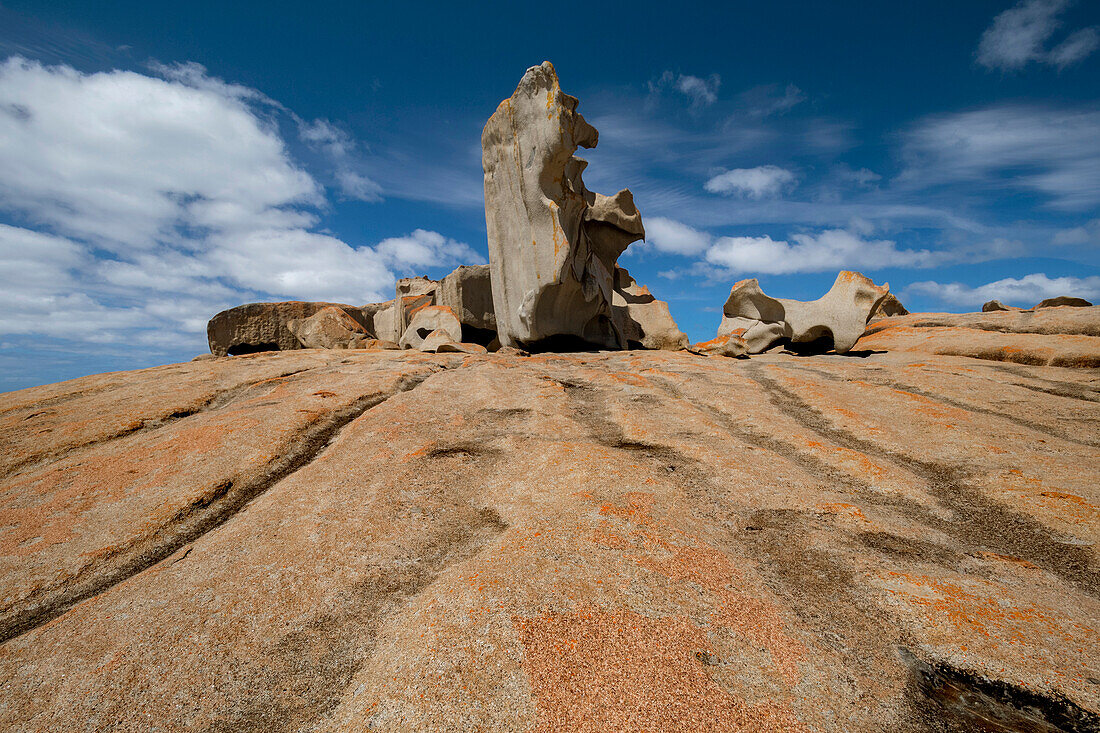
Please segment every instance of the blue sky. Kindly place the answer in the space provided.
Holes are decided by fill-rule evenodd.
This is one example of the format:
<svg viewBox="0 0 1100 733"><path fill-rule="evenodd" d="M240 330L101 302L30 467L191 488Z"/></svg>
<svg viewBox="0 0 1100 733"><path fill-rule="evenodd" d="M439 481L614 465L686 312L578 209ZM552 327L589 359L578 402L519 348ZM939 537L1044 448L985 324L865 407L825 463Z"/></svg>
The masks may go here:
<svg viewBox="0 0 1100 733"><path fill-rule="evenodd" d="M584 177L590 189L610 194L625 186L633 191L649 235L619 261L661 298L693 341L713 336L731 283L753 275L775 296L811 299L823 294L839 269L857 269L890 287L911 310L967 311L994 297L1024 307L1057 293L1100 299L1100 3L1055 0L888 3L614 3L567 11L539 4L286 3L0 2L0 391L89 374L184 360L205 351L205 320L223 308L255 300L307 299L362 303L391 298L394 277L444 274L458 264L486 261L479 141L482 124L530 66L548 58L601 136Z"/></svg>

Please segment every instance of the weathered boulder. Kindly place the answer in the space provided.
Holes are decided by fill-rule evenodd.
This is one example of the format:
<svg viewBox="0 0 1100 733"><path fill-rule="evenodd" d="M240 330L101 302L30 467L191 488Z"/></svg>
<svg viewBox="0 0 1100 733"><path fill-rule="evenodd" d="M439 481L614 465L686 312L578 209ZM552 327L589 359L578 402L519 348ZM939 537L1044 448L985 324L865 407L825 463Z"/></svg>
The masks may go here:
<svg viewBox="0 0 1100 733"><path fill-rule="evenodd" d="M782 324L781 336L797 344L819 344L840 353L849 351L863 333L871 314L889 293L888 285L877 286L868 278L859 273L841 270L829 291L819 299L807 302L774 298L763 293L756 279L743 280L734 285L723 309L723 321L719 328L719 333L732 333L743 328L747 334L753 327L745 321L757 321L768 324ZM768 340L774 329L755 331L753 354L774 342Z"/></svg>
<svg viewBox="0 0 1100 733"><path fill-rule="evenodd" d="M573 156L578 147L595 147L599 133L576 112L577 99L562 92L555 69L548 61L527 71L512 96L500 104L485 126L482 136L486 220L494 309L501 344L539 347L540 342L588 344L606 348L624 348L627 343L612 314L613 275L616 259L630 243L644 237L641 219L628 190L609 197L587 191L580 176L588 163Z"/></svg>
<svg viewBox="0 0 1100 733"><path fill-rule="evenodd" d="M637 346L648 349L678 350L688 348L689 339L678 327L671 315L666 302L655 299L647 287L638 284L625 268L616 266L615 271L615 285L612 302L614 315L629 346Z"/></svg>
<svg viewBox="0 0 1100 733"><path fill-rule="evenodd" d="M1064 306L1081 307L1089 307L1093 305L1091 302L1082 298L1067 296L1060 296L1052 298L1044 299L1035 306L1036 309L1041 308Z"/></svg>
<svg viewBox="0 0 1100 733"><path fill-rule="evenodd" d="M443 331L448 337L448 341L461 342L462 338L461 324L452 310L445 306L423 306L411 314L409 324L399 342L401 347L407 349L420 349L429 335L436 331Z"/></svg>
<svg viewBox="0 0 1100 733"><path fill-rule="evenodd" d="M437 352L440 348L452 343L454 343L451 334L442 329L436 329L426 336L417 347L420 351L432 353Z"/></svg>
<svg viewBox="0 0 1100 733"><path fill-rule="evenodd" d="M493 295L490 268L487 264L476 266L460 266L441 280L437 292L437 303L452 309L462 325L465 341L488 344L496 335L497 326L494 309Z"/></svg>
<svg viewBox="0 0 1100 733"><path fill-rule="evenodd" d="M283 351L303 348L300 340L288 327L288 321L307 319L324 309L332 307L341 310L366 331L367 325L361 310L351 305L321 302L290 301L271 303L252 303L239 306L218 313L209 321L207 330L210 349L215 356L235 355L268 351Z"/></svg>
<svg viewBox="0 0 1100 733"><path fill-rule="evenodd" d="M378 338L395 341L400 335L394 336L395 327L393 323L394 310L393 306L394 300L368 304L358 307L362 320L368 332Z"/></svg>
<svg viewBox="0 0 1100 733"><path fill-rule="evenodd" d="M987 302L982 306L982 312L992 312L1016 310L1021 310L1021 309L1004 305L998 300L994 299Z"/></svg>
<svg viewBox="0 0 1100 733"><path fill-rule="evenodd" d="M299 340L303 348L364 348L358 343L372 338L365 328L345 311L335 306L327 306L308 318L302 319L292 319L287 322L287 327ZM355 346L350 345L355 342Z"/></svg>
<svg viewBox="0 0 1100 733"><path fill-rule="evenodd" d="M907 315L910 313L892 293L888 293L871 314L871 319L883 317L891 317L901 315Z"/></svg>

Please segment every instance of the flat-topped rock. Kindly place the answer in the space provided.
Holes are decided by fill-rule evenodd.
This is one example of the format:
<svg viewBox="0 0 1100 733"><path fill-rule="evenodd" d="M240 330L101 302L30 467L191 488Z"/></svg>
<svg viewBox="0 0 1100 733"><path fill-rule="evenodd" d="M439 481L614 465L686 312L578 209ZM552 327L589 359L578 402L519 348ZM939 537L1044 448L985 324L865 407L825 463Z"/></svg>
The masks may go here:
<svg viewBox="0 0 1100 733"><path fill-rule="evenodd" d="M1100 387L1092 371L903 352L808 357L766 353L743 361L661 350L519 356L508 347L495 354L307 350L217 359L104 375L0 395L0 551L0 730L794 730L972 731L995 719L1007 730L1093 730L1099 723L1100 619Z"/></svg>
<svg viewBox="0 0 1100 733"><path fill-rule="evenodd" d="M344 304L320 302L289 301L272 303L254 303L238 306L216 314L208 323L207 333L211 353L217 356L234 355L267 351L284 351L304 348L297 336L288 326L289 321L303 321L328 308L336 308L342 311L368 333L373 334L362 311L354 306Z"/></svg>

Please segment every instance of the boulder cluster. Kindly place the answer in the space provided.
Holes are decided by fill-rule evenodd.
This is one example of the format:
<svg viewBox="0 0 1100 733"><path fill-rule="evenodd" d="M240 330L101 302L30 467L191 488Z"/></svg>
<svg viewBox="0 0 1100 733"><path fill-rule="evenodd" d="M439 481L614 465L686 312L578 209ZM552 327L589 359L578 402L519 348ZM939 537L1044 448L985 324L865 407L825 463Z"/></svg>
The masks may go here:
<svg viewBox="0 0 1100 733"><path fill-rule="evenodd" d="M588 163L574 155L579 147L596 147L599 132L577 112L578 99L562 92L555 69L548 61L527 70L512 96L502 102L484 126L481 140L489 265L460 267L439 281L421 277L398 280L393 300L361 306L299 302L246 304L217 314L207 326L211 352L217 356L302 348L409 349L479 353L505 348L527 351L554 351L642 349L687 350L706 355L745 356L787 343L800 350L850 351L873 315L904 314L906 310L889 293L888 285L878 286L859 273L842 271L826 296L808 303L765 296L754 278L733 285L716 339L693 346L671 317L668 307L616 262L630 244L646 237L642 219L629 189L608 196L587 190L581 176Z"/></svg>

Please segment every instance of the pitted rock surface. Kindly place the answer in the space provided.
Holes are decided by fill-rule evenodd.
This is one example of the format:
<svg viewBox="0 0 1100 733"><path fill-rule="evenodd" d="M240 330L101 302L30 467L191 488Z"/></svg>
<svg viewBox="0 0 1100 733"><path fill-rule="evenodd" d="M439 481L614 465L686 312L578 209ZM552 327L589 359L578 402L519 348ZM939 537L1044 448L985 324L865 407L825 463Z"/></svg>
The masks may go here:
<svg viewBox="0 0 1100 733"><path fill-rule="evenodd" d="M1100 720L1100 557L1100 379L1094 371L905 352L807 357L768 353L744 361L656 351L532 355L301 350L203 361L91 377L0 396L0 640L0 729L18 731L714 730L882 731L1094 730Z"/></svg>

